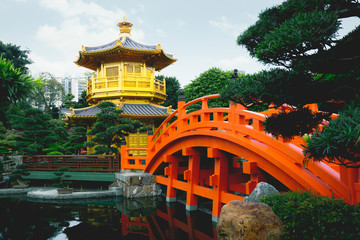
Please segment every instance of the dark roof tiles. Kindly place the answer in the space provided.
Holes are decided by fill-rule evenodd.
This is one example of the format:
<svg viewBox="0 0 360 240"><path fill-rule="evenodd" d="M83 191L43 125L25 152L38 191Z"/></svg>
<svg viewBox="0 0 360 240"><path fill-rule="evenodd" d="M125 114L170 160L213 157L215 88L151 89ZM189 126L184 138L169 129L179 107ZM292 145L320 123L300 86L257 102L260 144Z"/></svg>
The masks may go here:
<svg viewBox="0 0 360 240"><path fill-rule="evenodd" d="M124 114L139 115L166 115L167 113L167 108L156 107L156 106L148 104L130 104L124 103L121 108L124 109Z"/></svg>
<svg viewBox="0 0 360 240"><path fill-rule="evenodd" d="M157 49L157 45L150 45L144 44L137 42L131 38L127 37L121 37L120 40L121 41L124 48L135 49L137 50L152 51ZM115 47L118 40L116 40L107 44L99 46L93 47L85 47L85 51L87 52L91 52L104 51Z"/></svg>
<svg viewBox="0 0 360 240"><path fill-rule="evenodd" d="M100 113L100 108L96 106L91 107L82 109L74 109L74 113L76 113L72 116L80 117L89 116L94 116L94 118L99 111Z"/></svg>
<svg viewBox="0 0 360 240"><path fill-rule="evenodd" d="M146 116L166 116L168 113L168 108L164 107L159 107L149 104L136 104L124 103L121 107L124 111L123 110L123 114L129 115ZM95 117L97 113L101 111L100 107L94 106L93 106L88 108L82 109L74 109L75 114L70 117Z"/></svg>

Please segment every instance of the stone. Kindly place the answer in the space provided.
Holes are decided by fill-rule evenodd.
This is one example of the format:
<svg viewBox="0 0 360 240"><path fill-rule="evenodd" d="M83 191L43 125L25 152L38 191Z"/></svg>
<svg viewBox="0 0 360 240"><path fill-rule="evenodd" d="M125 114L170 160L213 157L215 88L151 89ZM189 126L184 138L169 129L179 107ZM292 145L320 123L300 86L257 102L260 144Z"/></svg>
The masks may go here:
<svg viewBox="0 0 360 240"><path fill-rule="evenodd" d="M145 185L143 188L143 189L146 194L150 194L153 190L153 186L149 185Z"/></svg>
<svg viewBox="0 0 360 240"><path fill-rule="evenodd" d="M152 179L154 175L149 175L142 178L142 185L150 185L152 183Z"/></svg>
<svg viewBox="0 0 360 240"><path fill-rule="evenodd" d="M280 195L279 191L271 185L265 182L259 182L256 187L249 196L245 197L244 200L246 202L259 202L262 197L272 195Z"/></svg>
<svg viewBox="0 0 360 240"><path fill-rule="evenodd" d="M148 173L142 172L138 172L140 171L134 172L125 171L123 172L115 174L115 181L114 185L117 185L123 188L123 196L127 198L138 198L150 196L161 195L161 189L156 182L156 176Z"/></svg>
<svg viewBox="0 0 360 240"><path fill-rule="evenodd" d="M245 202L237 200L234 200L223 206L216 228L218 237L219 240L278 240L282 239L283 233L283 225L281 221L267 204L256 202Z"/></svg>
<svg viewBox="0 0 360 240"><path fill-rule="evenodd" d="M132 178L131 176L131 185L140 185L141 181L141 177L137 176L133 176Z"/></svg>

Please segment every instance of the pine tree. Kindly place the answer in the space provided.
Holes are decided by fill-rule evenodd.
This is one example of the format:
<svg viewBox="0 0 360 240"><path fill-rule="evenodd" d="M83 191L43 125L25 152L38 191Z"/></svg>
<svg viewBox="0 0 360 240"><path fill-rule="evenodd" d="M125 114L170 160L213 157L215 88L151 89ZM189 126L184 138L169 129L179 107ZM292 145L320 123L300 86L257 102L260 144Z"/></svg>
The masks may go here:
<svg viewBox="0 0 360 240"><path fill-rule="evenodd" d="M85 127L81 126L75 126L67 141L64 145L66 149L67 153L79 155L81 152L81 150L84 146L85 141L86 143L87 138L86 133L87 131Z"/></svg>
<svg viewBox="0 0 360 240"><path fill-rule="evenodd" d="M91 140L91 142L87 142L86 146L91 147L96 145L95 150L95 154L108 154L112 153L116 154L120 151L118 149L121 145L121 141L125 140L125 136L128 136L129 133L135 133L139 130L142 130L143 124L136 120L134 121L128 118L121 118L120 115L123 111L122 109L117 109L115 104L111 102L103 102L97 105L101 110L101 112L97 113L97 119L95 123L93 128L87 132L87 135L94 136Z"/></svg>
<svg viewBox="0 0 360 240"><path fill-rule="evenodd" d="M272 64L275 68L255 74L246 78L241 78L228 87L223 95L228 99L246 106L254 105L258 102L280 106L284 104L289 104L295 107L288 111L271 118L264 123L266 131L278 136L291 138L297 135L313 134L309 141L309 146L317 146L306 149L305 154L315 160L327 159L326 156L332 158L331 162L342 161L345 156L350 162L360 162L360 151L359 136L355 136L359 126L351 114L345 114L357 110L358 105L349 103L353 101L359 101L360 91L360 44L360 26L340 38L338 33L343 19L354 17L358 19L360 15L360 4L358 0L287 0L281 4L268 9L259 14L259 20L238 37L237 43L247 49L251 56L266 64ZM321 132L315 132L314 126L323 121L323 117L328 121L330 113L322 116L318 113L309 111L304 105L318 103L321 111L339 110L340 114L336 122L340 122L345 127L340 135L338 124L331 124ZM343 103L336 107L328 108L329 103ZM338 147L346 142L347 153ZM341 107L347 105L351 108L342 112ZM319 142L320 138L323 143Z"/></svg>
<svg viewBox="0 0 360 240"><path fill-rule="evenodd" d="M16 114L12 114L9 116L10 122L13 128L22 132L16 139L16 145L20 153L24 154L33 155L40 155L45 153L44 149L51 147L51 145L59 141L59 137L54 131L54 126L50 122L52 116L45 114L40 110L33 108L30 106L24 106L23 104L24 110Z"/></svg>

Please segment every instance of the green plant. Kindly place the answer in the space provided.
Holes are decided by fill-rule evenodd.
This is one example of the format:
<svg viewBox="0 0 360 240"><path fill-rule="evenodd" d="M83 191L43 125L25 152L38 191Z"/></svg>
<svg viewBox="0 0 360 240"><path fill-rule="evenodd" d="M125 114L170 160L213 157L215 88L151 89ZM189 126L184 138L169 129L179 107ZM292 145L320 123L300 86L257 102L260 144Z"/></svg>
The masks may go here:
<svg viewBox="0 0 360 240"><path fill-rule="evenodd" d="M53 151L46 154L49 155L62 155L64 154L58 151Z"/></svg>
<svg viewBox="0 0 360 240"><path fill-rule="evenodd" d="M9 177L10 177L10 182L11 180L12 185L27 185L26 180L25 182L24 176L29 176L30 174L30 173L27 169L28 165L24 164L18 164L14 170L11 173Z"/></svg>
<svg viewBox="0 0 360 240"><path fill-rule="evenodd" d="M334 239L338 240L343 239L360 239L360 205L351 205L346 203L342 200L331 197L327 197L314 194L304 191L295 191L277 195L267 196L261 199L260 201L269 205L284 224L284 240L289 239Z"/></svg>
<svg viewBox="0 0 360 240"><path fill-rule="evenodd" d="M52 179L58 182L53 183L53 186L65 188L72 184L72 181L67 181L64 179L72 177L67 172L69 171L69 167L62 167L58 168L58 171L54 172L55 177Z"/></svg>
<svg viewBox="0 0 360 240"><path fill-rule="evenodd" d="M360 167L359 163L360 161L360 102L357 100L346 106L344 110L340 112L338 117L331 121L330 121L328 125L324 127L322 131L315 134L308 140L304 150L305 157L304 162L306 165L310 158L317 161L325 161L349 167Z"/></svg>
<svg viewBox="0 0 360 240"><path fill-rule="evenodd" d="M2 173L3 175L4 169L4 165L1 159L0 161L0 180L4 179L3 178Z"/></svg>
<svg viewBox="0 0 360 240"><path fill-rule="evenodd" d="M118 149L121 145L121 141L127 136L131 133L136 133L139 129L139 131L143 131L145 125L136 120L132 120L128 118L123 118L119 116L123 111L123 109L117 109L115 104L112 102L108 102L104 101L96 106L102 110L96 114L97 118L93 128L88 131L86 135L91 136L91 142L87 142L83 145L86 147L92 147L96 145L94 149L96 155L101 154L110 154L115 153L116 155L119 151Z"/></svg>

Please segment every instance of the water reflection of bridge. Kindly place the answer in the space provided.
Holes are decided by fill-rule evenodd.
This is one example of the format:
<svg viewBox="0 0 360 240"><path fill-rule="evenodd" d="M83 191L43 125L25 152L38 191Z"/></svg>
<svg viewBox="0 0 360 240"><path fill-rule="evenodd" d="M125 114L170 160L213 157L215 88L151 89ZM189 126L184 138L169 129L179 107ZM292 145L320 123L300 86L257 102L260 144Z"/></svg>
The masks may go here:
<svg viewBox="0 0 360 240"><path fill-rule="evenodd" d="M117 222L120 224L111 226L117 231L121 231L122 236L142 238L151 240L174 239L193 239L210 240L217 239L216 231L212 224L211 218L211 214L198 211L194 212L190 215L186 214L185 205L178 203L173 206L166 206L163 197L138 200L130 200L122 198L105 200L101 200L84 203L78 202L79 206L79 220L85 223L90 224L95 227L100 227L105 224ZM75 231L77 226L71 228ZM136 204L139 208L135 209ZM144 204L140 203L144 200ZM150 207L150 202L152 202Z"/></svg>

